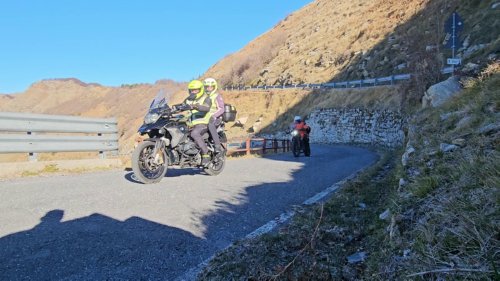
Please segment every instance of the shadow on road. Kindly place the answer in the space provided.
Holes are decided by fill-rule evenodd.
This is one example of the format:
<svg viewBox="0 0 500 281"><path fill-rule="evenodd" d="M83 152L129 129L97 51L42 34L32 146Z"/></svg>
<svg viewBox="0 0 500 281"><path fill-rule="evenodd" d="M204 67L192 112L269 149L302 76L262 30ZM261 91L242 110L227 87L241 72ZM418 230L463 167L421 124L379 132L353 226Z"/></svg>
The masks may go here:
<svg viewBox="0 0 500 281"><path fill-rule="evenodd" d="M179 169L175 168L171 168L169 167L165 176L166 177L177 177L190 175L207 174L200 169L194 168ZM135 176L133 172L128 172L130 173L125 174L124 178L128 181L133 183L142 184Z"/></svg>
<svg viewBox="0 0 500 281"><path fill-rule="evenodd" d="M167 276L175 276L183 272L184 266L193 266L202 261L198 256L197 249L208 246L200 239L187 232L177 228L159 224L136 217L121 221L99 214L63 222L64 210L52 210L40 219L40 223L31 229L6 236L0 239L0 280L83 280L104 280L110 278L116 280L144 279L149 280L163 280ZM181 260L185 261L187 256L191 262L181 265L176 261Z"/></svg>

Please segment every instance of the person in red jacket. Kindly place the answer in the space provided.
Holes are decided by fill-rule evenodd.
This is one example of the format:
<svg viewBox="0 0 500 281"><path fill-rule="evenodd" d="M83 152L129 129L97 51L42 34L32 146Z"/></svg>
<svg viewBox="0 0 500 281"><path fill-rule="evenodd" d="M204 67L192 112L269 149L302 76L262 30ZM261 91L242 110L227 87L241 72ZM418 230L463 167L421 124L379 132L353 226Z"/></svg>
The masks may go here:
<svg viewBox="0 0 500 281"><path fill-rule="evenodd" d="M311 128L302 120L300 116L295 116L294 119L294 129L298 130L301 136L301 138L308 137L311 130Z"/></svg>
<svg viewBox="0 0 500 281"><path fill-rule="evenodd" d="M304 122L300 116L295 116L291 127L299 132L301 139L303 143L304 151L305 156L310 156L310 152L309 135L311 131L311 128Z"/></svg>

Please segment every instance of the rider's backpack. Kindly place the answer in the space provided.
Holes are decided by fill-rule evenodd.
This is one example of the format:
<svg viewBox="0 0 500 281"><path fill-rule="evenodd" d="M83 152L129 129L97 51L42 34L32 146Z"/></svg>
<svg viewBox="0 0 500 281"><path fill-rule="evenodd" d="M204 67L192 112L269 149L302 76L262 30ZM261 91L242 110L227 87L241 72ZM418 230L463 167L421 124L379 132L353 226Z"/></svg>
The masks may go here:
<svg viewBox="0 0 500 281"><path fill-rule="evenodd" d="M225 104L224 108L224 112L222 116L224 122L233 122L236 120L236 116L237 112L235 107L229 104Z"/></svg>

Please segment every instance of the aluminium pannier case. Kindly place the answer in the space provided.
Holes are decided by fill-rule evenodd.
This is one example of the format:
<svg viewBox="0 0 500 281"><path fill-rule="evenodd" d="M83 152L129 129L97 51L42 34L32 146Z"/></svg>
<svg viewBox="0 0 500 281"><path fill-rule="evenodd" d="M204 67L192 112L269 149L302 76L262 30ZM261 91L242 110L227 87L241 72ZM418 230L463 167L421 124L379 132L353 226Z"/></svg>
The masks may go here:
<svg viewBox="0 0 500 281"><path fill-rule="evenodd" d="M225 104L224 108L224 112L223 117L224 122L233 122L236 120L236 116L237 112L235 107L229 104Z"/></svg>

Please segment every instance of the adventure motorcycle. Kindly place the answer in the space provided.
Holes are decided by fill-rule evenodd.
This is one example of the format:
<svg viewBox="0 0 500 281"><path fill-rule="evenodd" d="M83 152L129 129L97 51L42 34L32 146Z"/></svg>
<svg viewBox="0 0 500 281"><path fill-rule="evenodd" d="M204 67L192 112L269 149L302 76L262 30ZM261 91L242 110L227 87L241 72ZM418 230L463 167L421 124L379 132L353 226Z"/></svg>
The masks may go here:
<svg viewBox="0 0 500 281"><path fill-rule="evenodd" d="M304 152L304 155L308 157L310 156L310 151L309 138L307 135L301 136L300 132L296 129L291 130L292 139L291 144L291 149L294 156L295 157L299 157L301 152Z"/></svg>
<svg viewBox="0 0 500 281"><path fill-rule="evenodd" d="M189 167L197 167L201 168L209 175L217 175L221 173L225 167L227 144L227 139L224 130L225 123L222 119L218 125L217 128L223 151L216 153L214 143L209 135L208 130L203 133L203 138L208 147L211 160L207 165L203 166L202 163L201 150L190 136L190 129L188 126L188 117L178 113L189 109L181 106L168 107L166 97L161 90L151 104L149 110L144 119L144 124L140 127L138 131L140 135L147 135L148 138L139 143L132 155L132 168L137 179L146 184L157 183L166 175L168 166L178 166L182 168Z"/></svg>

